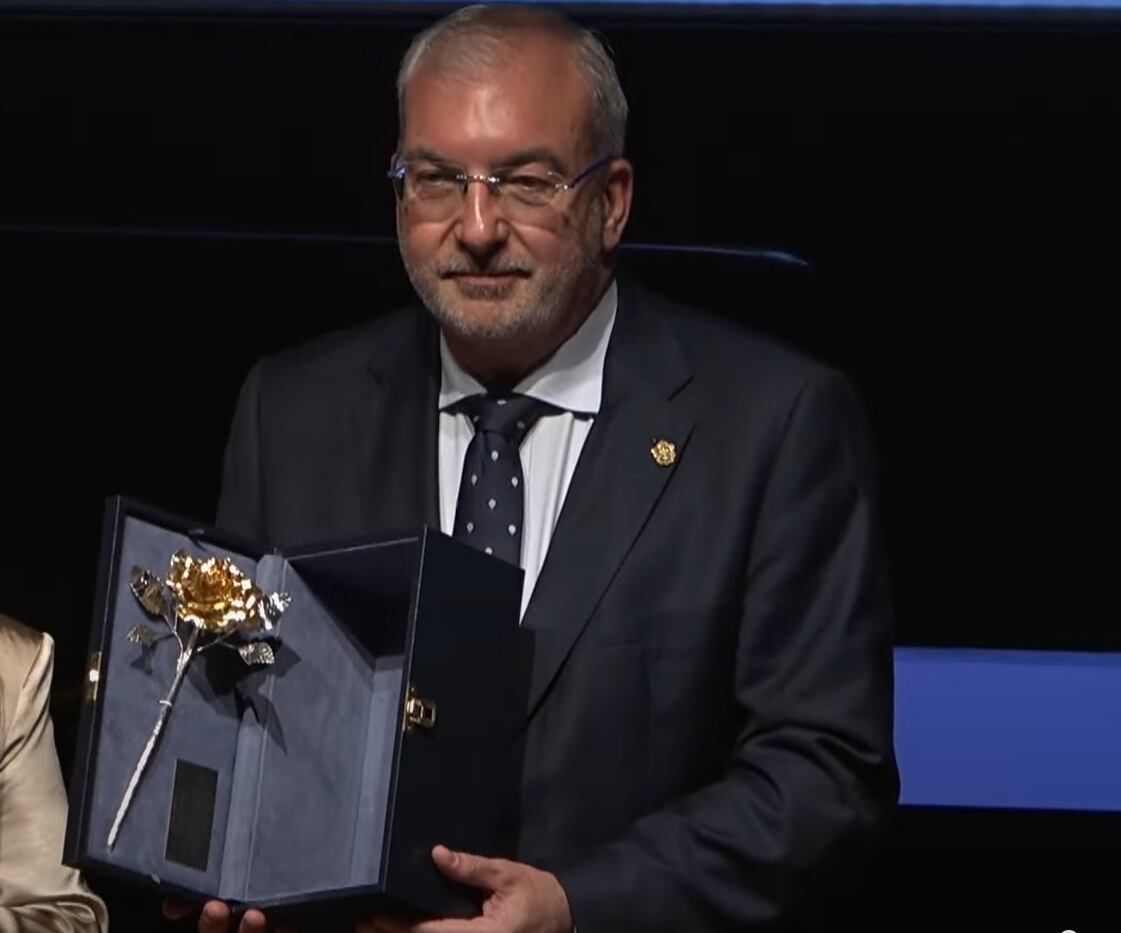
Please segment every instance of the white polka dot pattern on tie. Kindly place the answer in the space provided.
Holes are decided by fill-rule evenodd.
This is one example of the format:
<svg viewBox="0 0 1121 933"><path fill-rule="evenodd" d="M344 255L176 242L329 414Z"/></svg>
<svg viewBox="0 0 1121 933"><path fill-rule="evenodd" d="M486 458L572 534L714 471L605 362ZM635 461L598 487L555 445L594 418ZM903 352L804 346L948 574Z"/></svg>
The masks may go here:
<svg viewBox="0 0 1121 933"><path fill-rule="evenodd" d="M456 508L454 535L486 553L515 564L520 564L524 513L521 464L518 448L539 418L556 409L547 403L522 395L510 395L500 398L493 395L470 396L456 404L459 412L471 419L475 428L474 436L464 456L460 493Z"/></svg>

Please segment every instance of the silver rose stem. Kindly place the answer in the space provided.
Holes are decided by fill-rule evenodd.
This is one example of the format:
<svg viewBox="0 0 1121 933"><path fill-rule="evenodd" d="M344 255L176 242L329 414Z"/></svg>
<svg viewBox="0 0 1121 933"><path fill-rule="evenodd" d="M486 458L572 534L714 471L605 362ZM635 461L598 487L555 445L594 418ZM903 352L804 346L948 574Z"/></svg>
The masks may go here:
<svg viewBox="0 0 1121 933"><path fill-rule="evenodd" d="M121 824L157 741L163 729L187 668L194 653L200 629L191 624L191 632L178 657L174 679L165 697L159 701L160 709L159 715L152 732L131 777L108 837L108 848L113 849Z"/></svg>

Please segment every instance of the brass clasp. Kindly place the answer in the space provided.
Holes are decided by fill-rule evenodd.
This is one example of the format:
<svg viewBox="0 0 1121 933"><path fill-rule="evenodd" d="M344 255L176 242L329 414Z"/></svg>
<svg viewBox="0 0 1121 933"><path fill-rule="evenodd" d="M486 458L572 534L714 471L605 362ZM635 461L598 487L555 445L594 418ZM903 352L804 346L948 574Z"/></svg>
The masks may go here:
<svg viewBox="0 0 1121 933"><path fill-rule="evenodd" d="M435 727L437 716L437 709L435 704L424 700L417 695L415 685L410 683L405 705L405 716L404 729L407 734L417 727L430 730Z"/></svg>
<svg viewBox="0 0 1121 933"><path fill-rule="evenodd" d="M93 652L90 656L85 679L85 702L92 703L97 699L101 674L101 652Z"/></svg>

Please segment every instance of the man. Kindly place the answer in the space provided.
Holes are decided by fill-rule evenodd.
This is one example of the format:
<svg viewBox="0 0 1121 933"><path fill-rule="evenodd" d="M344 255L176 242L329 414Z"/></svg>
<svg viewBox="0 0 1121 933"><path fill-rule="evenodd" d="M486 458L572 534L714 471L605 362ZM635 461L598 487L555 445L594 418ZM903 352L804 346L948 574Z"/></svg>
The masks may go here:
<svg viewBox="0 0 1121 933"><path fill-rule="evenodd" d="M690 931L759 929L801 921L876 838L897 799L892 746L891 611L878 525L871 442L860 405L842 376L753 334L661 300L614 271L632 200L633 168L622 156L627 107L610 59L595 39L548 12L499 7L463 9L417 39L401 66L399 146L392 164L401 255L427 313L410 310L259 363L244 385L227 451L219 520L226 528L283 546L431 524L524 566L523 622L535 644L516 858L506 861L435 849L438 869L486 892L483 917L422 923L416 931ZM229 911L212 902L199 928L225 929ZM252 910L240 921L243 932L263 928L264 917ZM402 929L388 918L372 918L369 929Z"/></svg>
<svg viewBox="0 0 1121 933"><path fill-rule="evenodd" d="M67 799L55 743L49 703L54 663L54 640L49 636L0 613L0 933L105 933L109 926L105 903L90 891L77 871L62 865L67 810Z"/></svg>

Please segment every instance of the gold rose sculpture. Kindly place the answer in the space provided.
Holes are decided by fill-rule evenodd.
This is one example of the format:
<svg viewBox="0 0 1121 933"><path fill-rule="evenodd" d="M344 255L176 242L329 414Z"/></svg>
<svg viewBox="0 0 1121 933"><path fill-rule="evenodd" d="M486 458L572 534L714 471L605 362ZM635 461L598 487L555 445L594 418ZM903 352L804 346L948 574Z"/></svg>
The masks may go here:
<svg viewBox="0 0 1121 933"><path fill-rule="evenodd" d="M268 641L245 637L270 632L291 601L286 594L275 593L266 596L229 557L197 559L179 550L172 556L168 575L164 581L143 568L133 567L129 584L133 595L148 614L165 622L167 632L139 624L128 632L128 641L148 647L164 638L175 637L179 647L174 677L164 698L159 701L160 711L152 732L132 774L108 837L108 847L112 849L137 787L165 724L189 664L195 655L217 645L236 650L247 665L271 665L275 659L274 648Z"/></svg>

